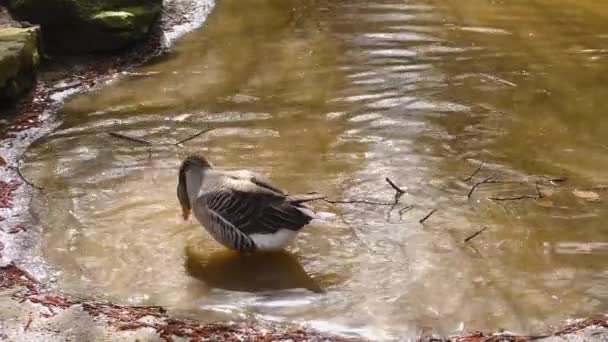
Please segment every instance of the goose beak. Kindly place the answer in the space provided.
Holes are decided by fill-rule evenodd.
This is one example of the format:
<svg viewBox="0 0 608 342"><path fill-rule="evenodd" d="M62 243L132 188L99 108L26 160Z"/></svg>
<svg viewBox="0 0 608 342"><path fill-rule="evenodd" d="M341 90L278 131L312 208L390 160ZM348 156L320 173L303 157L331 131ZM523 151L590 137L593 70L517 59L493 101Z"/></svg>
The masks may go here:
<svg viewBox="0 0 608 342"><path fill-rule="evenodd" d="M191 211L191 209L182 208L182 212L183 218L185 222L188 222L190 217Z"/></svg>

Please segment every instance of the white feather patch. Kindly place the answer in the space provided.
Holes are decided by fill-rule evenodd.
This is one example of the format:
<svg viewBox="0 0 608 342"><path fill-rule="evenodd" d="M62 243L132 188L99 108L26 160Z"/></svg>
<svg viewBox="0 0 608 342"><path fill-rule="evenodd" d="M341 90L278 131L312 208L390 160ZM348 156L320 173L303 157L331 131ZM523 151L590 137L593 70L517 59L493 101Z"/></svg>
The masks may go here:
<svg viewBox="0 0 608 342"><path fill-rule="evenodd" d="M315 219L319 217L311 210L307 208L301 207L296 207L298 210L311 218Z"/></svg>
<svg viewBox="0 0 608 342"><path fill-rule="evenodd" d="M284 249L295 237L298 232L286 229L281 229L276 232L271 234L252 234L249 236L254 242L258 249L262 251L275 251Z"/></svg>
<svg viewBox="0 0 608 342"><path fill-rule="evenodd" d="M311 222L311 224L326 224L330 223L336 218L336 214L328 212L327 212L320 211L315 213L315 216Z"/></svg>

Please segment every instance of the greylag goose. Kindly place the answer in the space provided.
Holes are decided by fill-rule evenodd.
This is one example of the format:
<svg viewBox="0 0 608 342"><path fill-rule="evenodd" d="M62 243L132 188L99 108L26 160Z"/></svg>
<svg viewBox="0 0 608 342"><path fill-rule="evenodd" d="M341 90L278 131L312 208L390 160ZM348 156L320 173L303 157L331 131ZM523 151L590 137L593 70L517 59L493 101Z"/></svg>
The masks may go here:
<svg viewBox="0 0 608 342"><path fill-rule="evenodd" d="M203 157L199 155L188 156L182 163L179 172L177 194L182 210L184 220L188 220L191 212L212 237L227 248L243 252L266 251L278 251L286 247L303 227L316 217L315 213L304 203L322 197L317 195L292 196L249 171L223 171L216 169Z"/></svg>

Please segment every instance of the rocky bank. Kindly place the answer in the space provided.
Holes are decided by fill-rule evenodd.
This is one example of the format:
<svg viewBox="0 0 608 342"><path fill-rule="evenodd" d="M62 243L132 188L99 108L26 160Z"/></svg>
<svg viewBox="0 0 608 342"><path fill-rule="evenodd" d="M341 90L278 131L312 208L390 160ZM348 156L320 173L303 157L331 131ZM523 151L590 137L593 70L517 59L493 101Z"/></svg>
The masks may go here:
<svg viewBox="0 0 608 342"><path fill-rule="evenodd" d="M43 1L35 0L7 0L6 4L10 11L17 19L35 24L41 27L45 47L52 51L63 52L88 52L109 51L124 48L131 44L144 38L149 31L161 12L162 0L47 0Z"/></svg>
<svg viewBox="0 0 608 342"><path fill-rule="evenodd" d="M6 107L14 103L31 89L36 78L36 70L41 60L41 51L59 55L68 55L107 52L112 52L127 48L148 38L162 10L162 0L44 0L5 0L0 7L0 102Z"/></svg>

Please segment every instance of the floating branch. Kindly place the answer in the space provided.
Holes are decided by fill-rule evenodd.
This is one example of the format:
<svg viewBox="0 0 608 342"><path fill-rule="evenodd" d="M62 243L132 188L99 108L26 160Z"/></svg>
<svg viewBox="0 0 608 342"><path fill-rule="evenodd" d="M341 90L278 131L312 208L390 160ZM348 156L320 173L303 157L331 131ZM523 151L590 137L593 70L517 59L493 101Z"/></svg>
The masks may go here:
<svg viewBox="0 0 608 342"><path fill-rule="evenodd" d="M141 144L150 146L153 145L151 142L138 138L129 136L119 133L113 132L109 132L108 134L113 137L129 141Z"/></svg>
<svg viewBox="0 0 608 342"><path fill-rule="evenodd" d="M325 198L320 198L318 199L328 203L335 204L365 204L369 205L388 206L392 206L396 205L392 202L381 202L366 200L358 200L354 199L350 200L351 199L341 200L333 200Z"/></svg>
<svg viewBox="0 0 608 342"><path fill-rule="evenodd" d="M174 144L175 146L179 145L196 138L203 134L212 130L214 129L212 128L207 128L193 135L181 140Z"/></svg>
<svg viewBox="0 0 608 342"><path fill-rule="evenodd" d="M399 210L399 214L401 215L406 212L409 211L414 208L414 205L409 205L404 207Z"/></svg>
<svg viewBox="0 0 608 342"><path fill-rule="evenodd" d="M477 231L473 234L464 239L464 242L467 243L471 240L478 236L479 235L487 229L488 228L487 226Z"/></svg>
<svg viewBox="0 0 608 342"><path fill-rule="evenodd" d="M539 199L543 198L543 195L540 189L540 187L538 181L535 184L536 194L532 195L528 194L503 197L491 197L488 199L495 201L510 201L528 199Z"/></svg>
<svg viewBox="0 0 608 342"><path fill-rule="evenodd" d="M327 203L334 204L361 204L383 206L390 206L392 211L397 205L401 196L405 194L405 190L396 185L390 178L386 177L385 180L395 191L394 201L390 202L383 202L371 200L349 199L340 200L336 200L330 199L324 196L320 196L316 198L311 199L311 201L317 200L321 200ZM311 194L317 194L317 192L312 192ZM402 209L401 208L400 213Z"/></svg>
<svg viewBox="0 0 608 342"><path fill-rule="evenodd" d="M510 201L528 199L539 199L538 195L516 195L518 196L502 197L491 197L488 199L495 201Z"/></svg>
<svg viewBox="0 0 608 342"><path fill-rule="evenodd" d="M397 194L401 195L405 193L405 191L396 185L390 178L386 177L385 180L396 192Z"/></svg>
<svg viewBox="0 0 608 342"><path fill-rule="evenodd" d="M473 193L480 185L493 182L493 178L497 175L495 174L488 177L481 181L474 184L473 185L467 195L467 198L471 198L471 197Z"/></svg>
<svg viewBox="0 0 608 342"><path fill-rule="evenodd" d="M485 161L482 161L475 171L469 176L462 181L467 182L471 180L480 172L483 167L485 163Z"/></svg>
<svg viewBox="0 0 608 342"><path fill-rule="evenodd" d="M387 219L390 219L390 216L392 212L398 204L401 197L405 194L405 190L404 190L395 184L390 178L386 177L385 180L395 191L394 200L393 198L393 203L387 215Z"/></svg>
<svg viewBox="0 0 608 342"><path fill-rule="evenodd" d="M432 210L424 217L420 220L419 221L420 224L422 224L432 216L437 210L438 209L434 209Z"/></svg>
<svg viewBox="0 0 608 342"><path fill-rule="evenodd" d="M414 205L409 205L404 207L399 210L399 215L401 221L403 214L409 211L414 208Z"/></svg>

